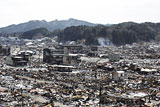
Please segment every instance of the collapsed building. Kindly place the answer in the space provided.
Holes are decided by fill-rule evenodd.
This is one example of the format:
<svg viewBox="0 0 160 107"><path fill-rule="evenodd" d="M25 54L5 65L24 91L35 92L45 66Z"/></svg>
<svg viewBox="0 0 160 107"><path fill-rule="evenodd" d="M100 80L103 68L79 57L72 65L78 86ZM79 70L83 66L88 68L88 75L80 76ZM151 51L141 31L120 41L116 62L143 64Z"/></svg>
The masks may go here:
<svg viewBox="0 0 160 107"><path fill-rule="evenodd" d="M4 46L0 45L0 55L3 56L9 56L10 54L10 47L6 46Z"/></svg>

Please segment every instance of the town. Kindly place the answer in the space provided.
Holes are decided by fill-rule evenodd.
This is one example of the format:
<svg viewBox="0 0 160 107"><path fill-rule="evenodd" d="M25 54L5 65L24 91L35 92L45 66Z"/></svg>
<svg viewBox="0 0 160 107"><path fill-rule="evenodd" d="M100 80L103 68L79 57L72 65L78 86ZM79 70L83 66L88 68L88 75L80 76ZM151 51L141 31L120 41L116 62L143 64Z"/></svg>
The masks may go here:
<svg viewBox="0 0 160 107"><path fill-rule="evenodd" d="M160 45L158 42L153 42L133 43L132 45L116 46L112 45L102 46L90 46L84 45L82 41L78 43L72 41L65 44L56 42L56 38L50 38L46 37L41 39L29 40L25 39L23 40L19 40L11 37L10 42L4 40L2 45L0 45L0 89L0 106L3 107L123 107L160 107Z"/></svg>

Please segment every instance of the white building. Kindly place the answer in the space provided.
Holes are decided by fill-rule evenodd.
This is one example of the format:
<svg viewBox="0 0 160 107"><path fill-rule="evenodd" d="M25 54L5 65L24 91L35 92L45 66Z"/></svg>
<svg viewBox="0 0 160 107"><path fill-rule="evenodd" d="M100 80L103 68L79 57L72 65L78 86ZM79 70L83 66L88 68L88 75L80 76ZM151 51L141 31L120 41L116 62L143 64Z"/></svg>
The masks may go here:
<svg viewBox="0 0 160 107"><path fill-rule="evenodd" d="M112 73L112 79L116 81L120 80L125 76L125 72L123 71L116 71Z"/></svg>

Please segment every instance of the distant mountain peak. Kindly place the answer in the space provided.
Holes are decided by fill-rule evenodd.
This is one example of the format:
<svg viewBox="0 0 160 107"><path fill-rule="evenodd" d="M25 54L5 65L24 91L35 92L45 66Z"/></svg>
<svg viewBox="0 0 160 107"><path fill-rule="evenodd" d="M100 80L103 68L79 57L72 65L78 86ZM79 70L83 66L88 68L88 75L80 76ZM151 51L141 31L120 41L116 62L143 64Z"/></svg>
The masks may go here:
<svg viewBox="0 0 160 107"><path fill-rule="evenodd" d="M22 33L30 30L39 28L44 27L48 29L50 31L52 31L58 29L65 29L66 27L75 26L84 25L89 26L93 26L97 25L86 21L79 20L72 18L71 18L67 20L58 20L58 19L48 22L44 20L32 20L27 22L14 25L15 24L6 27L0 28L0 33L11 33L18 32L22 32Z"/></svg>
<svg viewBox="0 0 160 107"><path fill-rule="evenodd" d="M76 20L78 19L70 18L67 20Z"/></svg>

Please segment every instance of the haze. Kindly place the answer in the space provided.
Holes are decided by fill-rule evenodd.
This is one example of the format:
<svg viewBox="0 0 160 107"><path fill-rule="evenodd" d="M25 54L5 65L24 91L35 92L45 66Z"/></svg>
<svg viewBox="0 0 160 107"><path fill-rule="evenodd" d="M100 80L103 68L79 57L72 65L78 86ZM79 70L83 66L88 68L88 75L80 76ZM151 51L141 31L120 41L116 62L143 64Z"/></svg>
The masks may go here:
<svg viewBox="0 0 160 107"><path fill-rule="evenodd" d="M12 24L16 24L29 21L30 20L45 20L49 21L57 19L60 20L65 20L71 18L88 21L94 23L108 24L107 23L113 24L130 21L138 22L159 22L160 20L160 1L158 0L1 0L0 5L0 27L3 27Z"/></svg>

